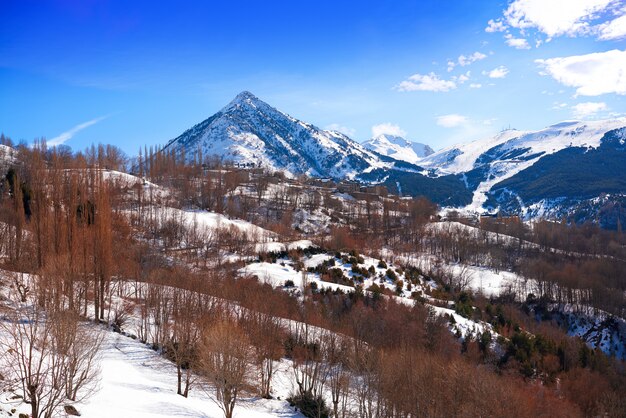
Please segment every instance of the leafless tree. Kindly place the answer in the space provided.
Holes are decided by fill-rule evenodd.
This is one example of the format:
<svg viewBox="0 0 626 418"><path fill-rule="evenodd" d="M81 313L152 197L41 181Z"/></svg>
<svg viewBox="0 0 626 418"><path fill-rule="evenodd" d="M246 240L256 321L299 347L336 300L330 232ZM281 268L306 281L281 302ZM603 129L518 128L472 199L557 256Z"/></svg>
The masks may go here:
<svg viewBox="0 0 626 418"><path fill-rule="evenodd" d="M92 336L77 327L77 315L64 315L62 320L57 316L47 314L37 305L18 308L10 312L7 319L2 325L8 337L0 342L3 350L2 364L5 376L20 384L24 400L31 405L31 416L35 418L49 418L58 414L58 409L66 399L80 400L91 394L97 373L96 357L101 338Z"/></svg>
<svg viewBox="0 0 626 418"><path fill-rule="evenodd" d="M198 298L191 292L178 289L173 290L172 317L172 323L169 334L165 336L164 347L167 356L175 363L177 370L177 394L187 397L192 385L194 376L192 370L197 366L198 360L197 355L198 345L200 341L200 333Z"/></svg>
<svg viewBox="0 0 626 418"><path fill-rule="evenodd" d="M99 351L105 334L94 328L87 329L87 324L82 322L78 314L70 310L53 313L50 318L52 325L53 343L55 354L63 356L65 361L64 379L66 397L73 401L81 401L96 391L99 380Z"/></svg>
<svg viewBox="0 0 626 418"><path fill-rule="evenodd" d="M201 361L201 370L215 387L217 402L224 413L225 418L232 418L234 409L241 391L249 385L251 368L249 362L253 355L248 338L240 326L233 321L223 320L208 328L204 334L200 350Z"/></svg>

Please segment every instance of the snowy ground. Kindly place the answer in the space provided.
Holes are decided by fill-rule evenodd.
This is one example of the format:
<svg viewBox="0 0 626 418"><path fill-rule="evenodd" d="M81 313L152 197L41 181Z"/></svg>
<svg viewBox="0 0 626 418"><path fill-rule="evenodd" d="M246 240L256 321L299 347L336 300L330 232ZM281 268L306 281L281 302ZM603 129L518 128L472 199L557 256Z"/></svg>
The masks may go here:
<svg viewBox="0 0 626 418"><path fill-rule="evenodd" d="M587 306L574 306L570 304L559 306L555 304L553 308L562 313L565 318L568 322L568 335L580 337L593 347L601 349L605 354L614 356L621 359L626 360L626 320L622 318L613 316L604 311Z"/></svg>
<svg viewBox="0 0 626 418"><path fill-rule="evenodd" d="M277 236L275 233L243 220L229 217L225 215L213 212L198 210L186 210L170 207L163 207L154 205L145 207L142 216L159 224L162 225L169 221L174 221L178 222L188 229L196 231L199 233L210 233L219 229L228 229L233 228L246 235L251 239L260 243L271 242L275 240ZM135 211L126 211L131 216L137 215Z"/></svg>
<svg viewBox="0 0 626 418"><path fill-rule="evenodd" d="M273 263L263 262L252 263L239 270L240 275L249 275L258 277L260 281L269 283L276 287L283 286L287 280L291 280L297 288L302 288L303 272L295 270L292 259L282 258ZM404 274L400 272L399 267L390 263L386 268L378 267L380 260L369 257L363 257L364 262L359 264L359 267L369 268L374 267L375 272L373 277L365 278L361 284L365 290L375 284L394 292L396 291L396 285L385 276L388 269L394 270L399 280L402 280L404 284L402 293L398 295L405 298L410 298L413 291L424 290L423 285L413 285L410 290ZM352 264L344 262L333 255L325 254L317 254L302 259L305 269L317 267L325 261L334 260L335 264L328 269L336 268L341 270L346 278L355 279L361 276L351 272ZM354 287L322 280L321 276L317 273L307 272L304 278L308 283L315 282L320 289L339 289L346 292L353 291Z"/></svg>
<svg viewBox="0 0 626 418"><path fill-rule="evenodd" d="M101 376L100 389L95 395L82 405L76 405L83 417L92 418L128 417L139 418L178 417L223 417L223 413L209 395L199 387L193 388L188 399L176 394L176 373L174 365L140 342L117 333L107 332L101 357ZM290 371L287 362L282 362L273 385L275 395L283 400L270 400L259 398L243 398L235 409L235 416L240 418L289 417L302 417L294 411L285 400L291 389L289 385L291 381ZM209 393L213 396L213 391L209 389Z"/></svg>
<svg viewBox="0 0 626 418"><path fill-rule="evenodd" d="M341 290L345 292L354 291L354 287L330 282L322 280L318 273L305 273L296 271L291 260L285 258L277 259L276 263L262 262L251 263L238 271L241 276L256 276L261 282L268 283L276 287L282 287L288 280L292 281L296 289L303 289L303 279L310 283L316 283L319 289ZM410 291L404 274L398 272L398 278L404 282L404 287L402 293L391 297L397 302L409 305L414 305L415 301L411 296L412 291L422 291L422 296L428 301L427 305L438 315L448 315L454 318L455 324L450 326L451 332L459 332L461 336L474 335L488 331L497 337L490 324L465 318L458 314L452 309L436 306L431 303L445 303L445 302L433 299L424 292L428 287L435 287L434 283L422 281L420 285L413 285ZM485 286L483 290L490 290L496 293L505 288L508 280L512 280L513 273L496 273L487 269L476 268L471 274L478 273L476 277L480 277L481 282L475 280L471 282ZM358 265L368 268L373 265L376 271L376 276L364 280L362 288L367 289L372 285L376 284L395 293L396 287L394 283L384 277L388 267L394 270L399 267L389 262L387 268L377 267L380 260L370 257L363 257L364 262ZM335 266L329 268L339 268L345 276L351 278L355 276L351 270L352 264L343 263L333 255L325 254L315 254L302 260L305 268L316 267L328 260L335 260ZM451 269L457 268L461 269L466 267L451 265Z"/></svg>
<svg viewBox="0 0 626 418"><path fill-rule="evenodd" d="M182 417L216 418L223 417L223 413L214 399L215 391L207 384L193 386L188 399L176 394L176 370L174 365L149 346L136 339L112 331L92 322L84 325L104 332L104 339L99 356L100 378L97 391L83 403L67 403L74 405L83 417L94 418L125 417L139 418ZM237 404L234 416L239 418L294 417L302 417L286 400L295 389L290 360L283 359L276 363L276 372L272 382L272 395L276 398L271 400L243 395ZM16 416L20 413L30 414L30 405L25 404L19 396L21 392L17 386L9 387L6 380L0 387L0 417ZM4 270L0 270L2 281L0 288L0 297L3 309L13 309L14 294L5 283L14 274ZM25 284L33 279L30 275L18 273ZM138 319L131 314L128 330L133 331L133 324ZM9 337L0 329L0 339ZM94 309L90 305L89 312Z"/></svg>

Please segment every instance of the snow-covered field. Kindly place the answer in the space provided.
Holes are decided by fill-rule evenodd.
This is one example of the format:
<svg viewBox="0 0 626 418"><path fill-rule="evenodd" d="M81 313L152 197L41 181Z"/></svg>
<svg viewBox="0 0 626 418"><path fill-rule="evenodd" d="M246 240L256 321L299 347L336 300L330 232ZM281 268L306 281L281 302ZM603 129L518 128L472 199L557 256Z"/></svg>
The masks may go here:
<svg viewBox="0 0 626 418"><path fill-rule="evenodd" d="M76 406L83 417L90 418L130 417L137 418L182 417L216 418L223 417L223 413L214 399L214 392L208 387L208 393L200 387L192 388L188 399L176 394L176 371L174 365L146 345L129 337L108 331L101 355L101 379L99 391L84 404ZM243 418L288 417L302 417L284 400L291 390L291 371L287 362L281 362L273 384L275 396L283 400L244 397L235 409L235 417Z"/></svg>
<svg viewBox="0 0 626 418"><path fill-rule="evenodd" d="M196 210L186 210L169 207L152 206L147 208L144 213L144 217L162 223L172 220L179 222L188 229L196 229L200 231L211 231L223 228L225 229L234 228L239 231L245 233L251 238L256 238L257 242L265 242L275 240L277 234L240 219L233 219L221 214L213 212ZM129 211L129 215L134 213Z"/></svg>

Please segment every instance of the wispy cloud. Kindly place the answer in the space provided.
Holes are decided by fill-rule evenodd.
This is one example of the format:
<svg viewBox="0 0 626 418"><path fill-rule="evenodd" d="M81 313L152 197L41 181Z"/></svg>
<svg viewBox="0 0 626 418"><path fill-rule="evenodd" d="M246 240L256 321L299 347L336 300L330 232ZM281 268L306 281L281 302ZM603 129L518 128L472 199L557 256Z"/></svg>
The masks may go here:
<svg viewBox="0 0 626 418"><path fill-rule="evenodd" d="M437 125L447 128L452 128L460 126L465 124L468 122L468 118L465 116L457 114L450 114L446 115L438 116L436 120Z"/></svg>
<svg viewBox="0 0 626 418"><path fill-rule="evenodd" d="M458 59L458 64L462 66L466 66L478 61L482 60L488 57L484 54L477 51L472 54L468 56L460 55Z"/></svg>
<svg viewBox="0 0 626 418"><path fill-rule="evenodd" d="M487 58L487 55L477 51L468 56L464 55L459 56L456 62L449 60L447 63L447 71L450 72L455 68L455 66L459 65L463 67L470 65L473 63Z"/></svg>
<svg viewBox="0 0 626 418"><path fill-rule="evenodd" d="M489 78L496 79L505 78L509 72L509 70L504 66L500 66L488 72L487 71L483 71L483 75L487 75Z"/></svg>
<svg viewBox="0 0 626 418"><path fill-rule="evenodd" d="M67 131L62 133L59 135L47 141L47 145L52 146L57 146L63 144L70 139L76 134L81 131L109 117L109 115L105 115L80 124L75 126Z"/></svg>
<svg viewBox="0 0 626 418"><path fill-rule="evenodd" d="M457 114L440 115L436 119L436 124L446 129L446 131L443 142L447 144L466 143L472 140L489 137L495 133L495 128L496 118L482 119L473 119L468 116Z"/></svg>
<svg viewBox="0 0 626 418"><path fill-rule="evenodd" d="M530 49L530 46L528 42L525 38L516 38L512 35L510 34L506 34L505 37L507 45L508 45L517 49Z"/></svg>
<svg viewBox="0 0 626 418"><path fill-rule="evenodd" d="M446 92L457 88L457 85L454 81L441 79L439 76L432 72L425 75L419 74L415 74L411 76L406 80L394 87L397 90L402 92L419 91Z"/></svg>
<svg viewBox="0 0 626 418"><path fill-rule="evenodd" d="M371 127L373 137L377 137L381 135L390 135L404 137L408 134L396 124L389 123L381 123Z"/></svg>
<svg viewBox="0 0 626 418"><path fill-rule="evenodd" d="M585 119L596 115L597 113L605 111L609 109L605 102L586 102L577 104L571 107L573 112L574 117L580 119Z"/></svg>

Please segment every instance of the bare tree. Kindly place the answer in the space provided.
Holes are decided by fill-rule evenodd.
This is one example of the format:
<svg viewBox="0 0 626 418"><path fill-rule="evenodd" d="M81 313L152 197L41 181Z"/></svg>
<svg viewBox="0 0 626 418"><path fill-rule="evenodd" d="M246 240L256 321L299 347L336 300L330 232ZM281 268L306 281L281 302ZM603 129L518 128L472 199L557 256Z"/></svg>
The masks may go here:
<svg viewBox="0 0 626 418"><path fill-rule="evenodd" d="M253 311L248 311L248 317L244 323L247 333L250 337L254 353L254 361L257 368L260 395L265 398L270 398L271 387L271 383L275 370L275 363L281 358L284 353L283 339L284 335L284 330L280 318Z"/></svg>
<svg viewBox="0 0 626 418"><path fill-rule="evenodd" d="M177 369L177 394L187 397L192 384L193 376L192 370L197 364L197 350L200 339L200 334L198 314L199 309L197 297L191 292L179 289L175 289L173 294L172 313L172 323L170 332L165 338L164 346L166 354L175 364Z"/></svg>
<svg viewBox="0 0 626 418"><path fill-rule="evenodd" d="M2 364L5 376L21 384L24 400L31 405L31 417L36 418L50 418L65 399L66 391L65 377L66 359L55 351L52 322L45 317L43 310L36 306L17 309L9 314L8 322L3 322L3 327L7 333L8 338L0 340L0 344L4 352Z"/></svg>
<svg viewBox="0 0 626 418"><path fill-rule="evenodd" d="M250 383L250 371L249 360L253 354L247 337L244 331L233 321L225 320L218 322L207 330L204 334L200 352L201 358L201 370L215 387L217 402L224 413L225 418L232 418L235 405L242 390Z"/></svg>
<svg viewBox="0 0 626 418"><path fill-rule="evenodd" d="M352 357L350 352L349 345L342 337L335 333L331 332L327 332L323 339L324 358L329 367L328 378L333 408L333 416L336 418L343 418L347 416L348 412L348 407L350 383L350 372L347 366L348 359Z"/></svg>
<svg viewBox="0 0 626 418"><path fill-rule="evenodd" d="M87 324L83 324L78 314L74 311L67 310L54 313L51 317L54 347L56 355L64 356L65 362L64 380L67 398L73 401L81 401L96 391L99 378L98 355L104 337L103 333L95 329L86 329Z"/></svg>

